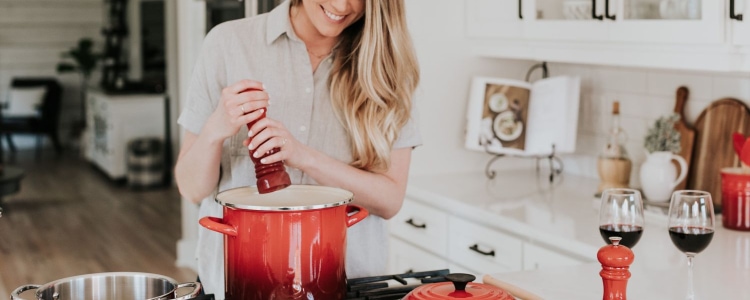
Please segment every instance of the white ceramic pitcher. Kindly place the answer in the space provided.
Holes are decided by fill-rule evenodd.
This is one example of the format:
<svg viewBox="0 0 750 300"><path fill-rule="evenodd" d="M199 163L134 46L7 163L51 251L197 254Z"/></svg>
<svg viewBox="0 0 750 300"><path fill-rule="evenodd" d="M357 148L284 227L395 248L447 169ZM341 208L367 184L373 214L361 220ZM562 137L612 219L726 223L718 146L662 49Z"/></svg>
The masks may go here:
<svg viewBox="0 0 750 300"><path fill-rule="evenodd" d="M648 154L645 162L641 165L640 174L640 179L643 192L646 199L650 201L668 201L674 188L687 176L687 163L682 157L667 151L657 151ZM670 162L675 159L680 166L680 172L678 176L675 166Z"/></svg>

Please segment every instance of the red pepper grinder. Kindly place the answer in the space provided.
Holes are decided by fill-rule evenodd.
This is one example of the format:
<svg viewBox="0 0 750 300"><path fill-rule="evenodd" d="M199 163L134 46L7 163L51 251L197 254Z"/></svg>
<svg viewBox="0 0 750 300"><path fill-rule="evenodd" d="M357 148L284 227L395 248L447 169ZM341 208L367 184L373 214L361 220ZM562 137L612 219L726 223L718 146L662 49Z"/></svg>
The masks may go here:
<svg viewBox="0 0 750 300"><path fill-rule="evenodd" d="M602 278L604 287L603 300L626 300L627 280L632 276L629 271L629 267L632 263L634 259L634 253L627 247L619 244L622 237L608 237L612 243L600 248L597 255L598 260L602 266L602 271L599 273Z"/></svg>
<svg viewBox="0 0 750 300"><path fill-rule="evenodd" d="M260 162L261 159L280 151L281 150L277 147L267 152L262 156L257 158L253 156L253 151L249 150L250 157L255 167L256 183L260 194L270 193L288 187L291 183L290 177L286 171L283 162L280 161L269 164L264 164ZM260 117L254 121L247 124L248 131L257 121L266 117L267 108L265 109Z"/></svg>

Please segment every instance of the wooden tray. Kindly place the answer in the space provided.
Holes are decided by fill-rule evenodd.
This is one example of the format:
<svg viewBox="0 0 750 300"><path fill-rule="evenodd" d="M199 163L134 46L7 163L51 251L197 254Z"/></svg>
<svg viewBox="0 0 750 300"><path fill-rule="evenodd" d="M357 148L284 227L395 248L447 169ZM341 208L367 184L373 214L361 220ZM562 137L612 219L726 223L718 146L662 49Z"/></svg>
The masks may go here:
<svg viewBox="0 0 750 300"><path fill-rule="evenodd" d="M692 155L696 131L685 121L684 108L689 94L689 90L683 86L677 89L676 94L676 99L674 112L680 115L680 120L677 121L674 126L676 130L680 133L681 138L680 139L681 151L677 154L686 160L689 172L692 162ZM675 189L680 190L684 189L687 185L687 176L686 179L678 184ZM681 166L675 162L673 162L678 171Z"/></svg>
<svg viewBox="0 0 750 300"><path fill-rule="evenodd" d="M720 169L727 167L740 167L740 161L733 148L732 133L740 132L746 135L750 132L750 109L739 100L731 98L726 98L716 101L709 105L699 116L695 124L696 134L691 166L687 180L687 188L711 192L716 212L721 210L721 192Z"/></svg>

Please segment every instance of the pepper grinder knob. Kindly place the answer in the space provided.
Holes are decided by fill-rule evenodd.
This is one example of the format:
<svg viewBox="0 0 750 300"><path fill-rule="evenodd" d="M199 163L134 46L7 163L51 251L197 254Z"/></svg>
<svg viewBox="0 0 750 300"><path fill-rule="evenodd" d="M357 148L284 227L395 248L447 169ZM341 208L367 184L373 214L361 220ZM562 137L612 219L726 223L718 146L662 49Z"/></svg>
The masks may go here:
<svg viewBox="0 0 750 300"><path fill-rule="evenodd" d="M619 244L621 237L610 237L611 245L606 245L598 250L597 257L603 268L599 273L602 278L604 290L603 296L603 300L627 300L626 296L627 282L631 275L629 271L629 266L633 263L634 255L632 251L627 247Z"/></svg>

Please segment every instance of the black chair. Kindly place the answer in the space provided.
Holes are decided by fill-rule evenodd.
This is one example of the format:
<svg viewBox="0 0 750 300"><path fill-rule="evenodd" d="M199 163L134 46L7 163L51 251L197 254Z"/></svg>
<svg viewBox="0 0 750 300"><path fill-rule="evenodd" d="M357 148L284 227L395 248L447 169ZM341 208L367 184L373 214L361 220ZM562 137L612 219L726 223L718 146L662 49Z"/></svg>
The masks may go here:
<svg viewBox="0 0 750 300"><path fill-rule="evenodd" d="M56 78L14 78L11 83L11 88L16 87L35 87L42 86L46 87L45 95L40 106L40 112L38 116L23 117L5 116L0 116L0 134L4 135L12 152L17 151L11 137L12 134L33 134L37 135L36 146L36 154L38 159L41 155L41 148L43 135L49 137L53 144L57 155L61 155L62 149L58 136L58 124L61 107L62 89Z"/></svg>

